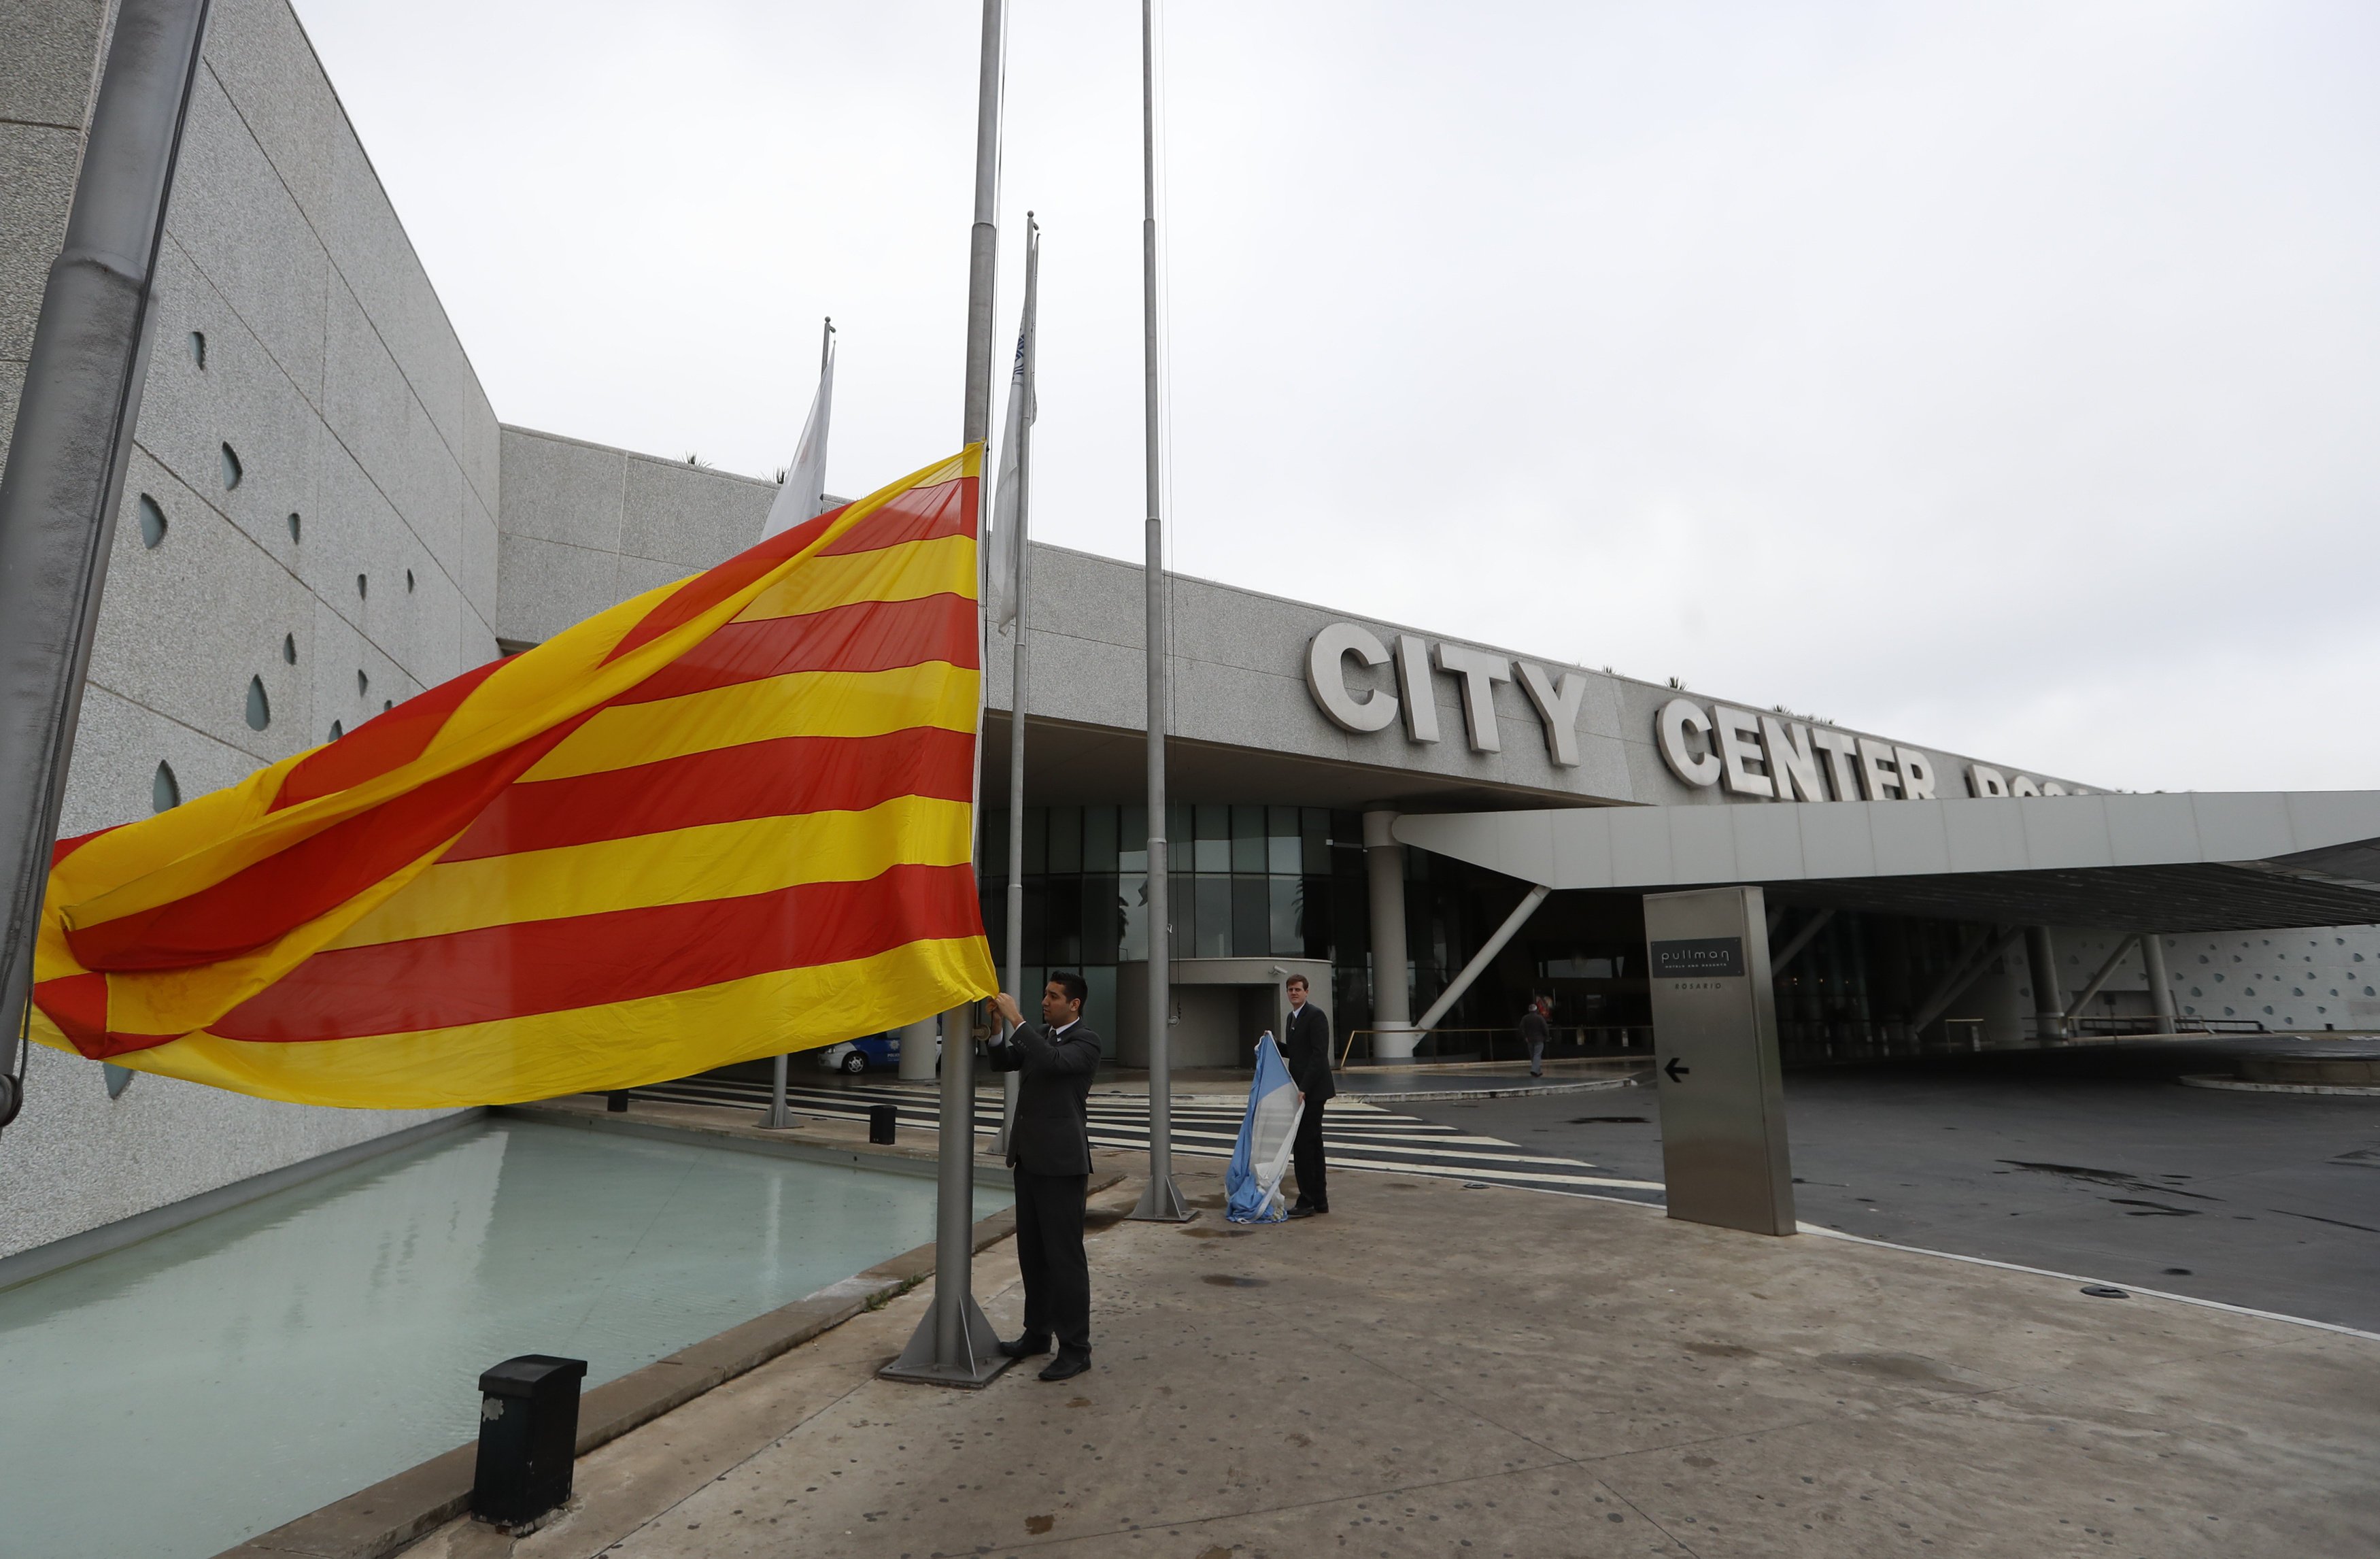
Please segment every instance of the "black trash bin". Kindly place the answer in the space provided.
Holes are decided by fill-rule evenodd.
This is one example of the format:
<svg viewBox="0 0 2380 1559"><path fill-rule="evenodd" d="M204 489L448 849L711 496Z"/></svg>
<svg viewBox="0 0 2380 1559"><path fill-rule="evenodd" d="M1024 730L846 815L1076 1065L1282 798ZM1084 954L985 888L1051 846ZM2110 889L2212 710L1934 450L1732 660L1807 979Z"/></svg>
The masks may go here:
<svg viewBox="0 0 2380 1559"><path fill-rule="evenodd" d="M584 1360L530 1354L511 1358L484 1372L479 1380L483 1397L471 1507L475 1516L501 1526L516 1528L532 1522L565 1504L571 1495L580 1385L588 1367Z"/></svg>
<svg viewBox="0 0 2380 1559"><path fill-rule="evenodd" d="M889 1145L895 1141L896 1106L889 1104L880 1104L868 1107L869 1128L868 1139L871 1144Z"/></svg>

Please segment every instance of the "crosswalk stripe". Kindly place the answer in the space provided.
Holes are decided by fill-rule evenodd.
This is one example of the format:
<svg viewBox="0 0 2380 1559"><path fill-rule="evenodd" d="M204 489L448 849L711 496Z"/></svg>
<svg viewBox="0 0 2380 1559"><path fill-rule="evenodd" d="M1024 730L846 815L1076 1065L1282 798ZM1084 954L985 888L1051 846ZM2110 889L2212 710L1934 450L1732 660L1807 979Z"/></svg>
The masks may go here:
<svg viewBox="0 0 2380 1559"><path fill-rule="evenodd" d="M1585 1161L1526 1152L1518 1144L1389 1111L1355 1099L1333 1102L1323 1127L1330 1163L1343 1167L1510 1186L1572 1194L1618 1190L1659 1193L1661 1183L1603 1175ZM940 1096L927 1085L790 1086L788 1104L803 1112L858 1119L872 1105L892 1104L906 1124L930 1127L939 1119ZM1186 1155L1229 1158L1236 1143L1244 1109L1235 1103L1177 1102L1172 1114L1174 1150ZM1149 1147L1146 1097L1098 1095L1089 1102L1087 1125L1094 1147L1143 1152ZM694 1078L632 1090L637 1097L666 1102L758 1108L768 1103L771 1085L726 1078ZM975 1132L978 1138L996 1136L1003 1095L994 1088L977 1091Z"/></svg>

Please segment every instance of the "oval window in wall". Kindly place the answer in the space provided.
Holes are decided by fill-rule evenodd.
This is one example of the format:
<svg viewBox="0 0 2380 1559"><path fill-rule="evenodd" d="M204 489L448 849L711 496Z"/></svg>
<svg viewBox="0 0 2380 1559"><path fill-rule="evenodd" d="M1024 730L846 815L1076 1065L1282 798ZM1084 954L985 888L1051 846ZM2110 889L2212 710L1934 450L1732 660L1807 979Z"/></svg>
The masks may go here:
<svg viewBox="0 0 2380 1559"><path fill-rule="evenodd" d="M295 664L298 657L293 634L285 634L283 649L283 658L286 664Z"/></svg>
<svg viewBox="0 0 2380 1559"><path fill-rule="evenodd" d="M179 805L181 798L176 778L168 762L160 761L152 777L152 808L155 812L162 812Z"/></svg>
<svg viewBox="0 0 2380 1559"><path fill-rule="evenodd" d="M358 669L357 677L359 697L368 697L369 691L369 678L367 673L361 669Z"/></svg>
<svg viewBox="0 0 2380 1559"><path fill-rule="evenodd" d="M238 457L226 442L220 446L222 475L226 491L237 489L243 480L244 470Z"/></svg>
<svg viewBox="0 0 2380 1559"><path fill-rule="evenodd" d="M416 581L414 572L408 568L406 572L406 586L408 593L413 592L416 587Z"/></svg>
<svg viewBox="0 0 2380 1559"><path fill-rule="evenodd" d="M301 540L301 518L299 514L293 512L287 516L287 526L289 536L294 543Z"/></svg>
<svg viewBox="0 0 2380 1559"><path fill-rule="evenodd" d="M345 736L343 722L334 719L330 727L329 735L330 740L336 741Z"/></svg>
<svg viewBox="0 0 2380 1559"><path fill-rule="evenodd" d="M368 577L363 574L358 574L356 581L359 599L368 597Z"/></svg>
<svg viewBox="0 0 2380 1559"><path fill-rule="evenodd" d="M152 496L143 493L139 496L137 505L141 537L144 547L153 550L161 545L167 532L167 521L160 505Z"/></svg>
<svg viewBox="0 0 2380 1559"><path fill-rule="evenodd" d="M252 676L248 691L246 704L246 720L251 728L261 732L268 727L271 718L268 697L260 676Z"/></svg>
<svg viewBox="0 0 2380 1559"><path fill-rule="evenodd" d="M189 333L188 343L191 357L196 366L202 371L207 367L207 347L206 338L202 332L193 331Z"/></svg>

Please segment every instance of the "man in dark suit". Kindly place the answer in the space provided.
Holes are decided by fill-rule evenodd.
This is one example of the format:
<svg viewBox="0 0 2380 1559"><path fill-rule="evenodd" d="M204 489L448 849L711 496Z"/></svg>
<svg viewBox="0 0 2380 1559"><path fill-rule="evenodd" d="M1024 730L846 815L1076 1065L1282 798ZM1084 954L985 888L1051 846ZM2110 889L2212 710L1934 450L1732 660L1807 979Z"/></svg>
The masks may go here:
<svg viewBox="0 0 2380 1559"><path fill-rule="evenodd" d="M999 1345L1004 1355L1021 1358L1048 1353L1055 1337L1058 1357L1038 1374L1042 1381L1063 1381L1090 1368L1089 1285L1084 1238L1087 1179L1091 1167L1087 1114L1087 1093L1099 1058L1100 1038L1080 1020L1088 985L1080 974L1062 971L1051 975L1041 996L1042 1024L1026 1024L1014 997L1003 992L993 998L994 1007L1012 1029L987 1052L990 1068L1023 1074L1007 1157L1014 1176L1016 1250L1026 1295L1023 1334Z"/></svg>
<svg viewBox="0 0 2380 1559"><path fill-rule="evenodd" d="M1310 1003L1307 980L1303 975L1291 975L1285 983L1290 1010L1284 1028L1284 1058L1304 1108L1292 1148L1299 1195L1287 1216L1293 1219L1329 1213L1322 1125L1325 1103L1336 1094L1331 1054L1331 1029L1328 1013Z"/></svg>

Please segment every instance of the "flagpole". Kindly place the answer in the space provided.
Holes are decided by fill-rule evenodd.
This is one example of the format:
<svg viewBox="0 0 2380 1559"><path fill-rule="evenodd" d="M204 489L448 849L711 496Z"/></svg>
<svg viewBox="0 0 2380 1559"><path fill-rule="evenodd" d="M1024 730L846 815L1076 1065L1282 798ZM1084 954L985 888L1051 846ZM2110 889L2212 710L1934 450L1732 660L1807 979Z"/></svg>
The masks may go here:
<svg viewBox="0 0 2380 1559"><path fill-rule="evenodd" d="M1025 288L1019 349L1024 404L1017 420L1017 482L1013 570L1008 585L1014 629L1008 782L1005 962L1008 990L1025 1000L1023 970L1025 725L1028 693L1027 589L1029 581L1029 520L1030 448L1036 380L1038 227L1028 212ZM1021 1074L1014 1069L1003 1072L1002 1119L996 1150L1004 1158L1021 1092Z"/></svg>
<svg viewBox="0 0 2380 1559"><path fill-rule="evenodd" d="M899 1357L880 1372L890 1378L971 1387L984 1386L1013 1360L999 1352L996 1334L971 1295L974 1131L972 1005L962 1005L944 1014L939 1126L935 1290L933 1306ZM1004 44L1004 0L984 0L981 29L974 215L971 230L963 445L980 445L988 434L994 350L993 320ZM979 652L984 640L983 481L978 478L976 492ZM979 676L975 788L979 804L984 699ZM980 804L972 809L979 837Z"/></svg>
<svg viewBox="0 0 2380 1559"><path fill-rule="evenodd" d="M759 1126L763 1129L790 1129L795 1124L789 1111L788 1084L789 1056L782 1052L772 1058L770 1103ZM831 315L823 319L820 376L820 396L825 396L832 362L835 333ZM820 467L822 480L826 427L820 427ZM786 474L787 482L796 480L798 473L790 469ZM799 514L800 522L815 518L814 514ZM816 509L816 501L806 502L803 507Z"/></svg>
<svg viewBox="0 0 2380 1559"><path fill-rule="evenodd" d="M1153 60L1152 0L1142 0L1144 162L1144 226L1145 466L1147 505L1145 567L1146 594L1148 883L1147 897L1149 1126L1149 1179L1132 1218L1182 1223L1191 1216L1171 1170L1170 925L1166 846L1165 743L1169 716L1166 673L1168 649L1166 584L1162 548L1160 383Z"/></svg>

